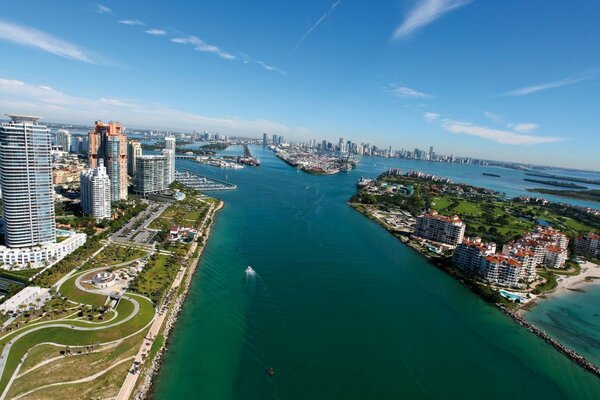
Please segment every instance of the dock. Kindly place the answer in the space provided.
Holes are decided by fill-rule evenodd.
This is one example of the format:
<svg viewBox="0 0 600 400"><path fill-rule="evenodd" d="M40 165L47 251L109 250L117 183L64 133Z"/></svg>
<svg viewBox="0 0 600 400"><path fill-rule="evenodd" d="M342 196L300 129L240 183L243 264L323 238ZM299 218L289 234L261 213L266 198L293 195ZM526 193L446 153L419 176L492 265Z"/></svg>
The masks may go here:
<svg viewBox="0 0 600 400"><path fill-rule="evenodd" d="M193 172L186 170L177 170L175 173L175 180L180 183L192 189L198 190L203 192L208 191L233 190L237 189L236 185L199 175Z"/></svg>

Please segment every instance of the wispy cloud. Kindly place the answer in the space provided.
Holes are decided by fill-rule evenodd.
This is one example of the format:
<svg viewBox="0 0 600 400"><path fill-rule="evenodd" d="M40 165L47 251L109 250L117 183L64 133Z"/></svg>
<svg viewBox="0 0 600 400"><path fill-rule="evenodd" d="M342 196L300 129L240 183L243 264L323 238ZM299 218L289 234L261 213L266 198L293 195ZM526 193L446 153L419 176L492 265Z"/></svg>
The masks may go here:
<svg viewBox="0 0 600 400"><path fill-rule="evenodd" d="M90 55L73 44L56 38L49 34L30 27L2 21L0 21L0 39L15 43L21 45L41 50L62 57L76 60L94 64L95 62Z"/></svg>
<svg viewBox="0 0 600 400"><path fill-rule="evenodd" d="M438 113L430 112L426 112L428 113L424 113L424 118L429 122L431 122L439 120L440 116Z"/></svg>
<svg viewBox="0 0 600 400"><path fill-rule="evenodd" d="M570 77L563 79L539 84L520 88L505 93L501 96L523 96L546 90L551 89L572 85L595 77L598 74L594 72L589 72L587 73Z"/></svg>
<svg viewBox="0 0 600 400"><path fill-rule="evenodd" d="M118 98L89 98L70 95L50 87L30 84L22 81L0 78L0 109L10 112L31 113L44 116L45 120L78 123L89 123L98 119L110 119L119 120L129 126L144 128L153 128L177 130L209 129L229 132L231 134L247 135L251 134L255 135L264 132L280 132L287 135L305 135L308 129L300 127L290 127L284 124L264 119L247 119L235 117L214 117L181 111L165 105Z"/></svg>
<svg viewBox="0 0 600 400"><path fill-rule="evenodd" d="M284 71L274 66L268 64L262 61L254 61L254 63L259 65L261 66L268 71L276 72L282 74L282 75L286 75L288 74Z"/></svg>
<svg viewBox="0 0 600 400"><path fill-rule="evenodd" d="M442 128L448 132L456 134L463 134L477 137L493 141L498 143L512 145L531 145L558 142L565 139L547 136L534 136L508 130L496 129L476 125L466 122L456 121L448 119L444 119L442 123Z"/></svg>
<svg viewBox="0 0 600 400"><path fill-rule="evenodd" d="M223 59L230 60L235 60L237 57L228 52L221 49L217 46L208 44L201 39L195 36L188 36L186 37L182 37L174 38L171 40L173 43L184 44L191 44L195 50L201 52L205 52L214 54Z"/></svg>
<svg viewBox="0 0 600 400"><path fill-rule="evenodd" d="M101 14L112 14L112 10L108 7L104 5L100 4L96 4L95 11Z"/></svg>
<svg viewBox="0 0 600 400"><path fill-rule="evenodd" d="M152 29L145 30L145 33L152 35L158 36L162 36L167 35L167 32L165 30L161 29L152 28Z"/></svg>
<svg viewBox="0 0 600 400"><path fill-rule="evenodd" d="M292 53L298 49L303 43L306 38L332 13L333 13L338 6L342 0L336 0L331 6L309 29L304 33L296 45L290 53Z"/></svg>
<svg viewBox="0 0 600 400"><path fill-rule="evenodd" d="M414 7L407 14L403 22L396 29L392 37L393 40L404 38L413 32L433 22L448 13L468 4L473 0L419 0Z"/></svg>
<svg viewBox="0 0 600 400"><path fill-rule="evenodd" d="M515 131L523 133L528 133L537 130L540 126L534 123L518 123L511 128L515 130Z"/></svg>
<svg viewBox="0 0 600 400"><path fill-rule="evenodd" d="M143 22L137 19L133 19L135 20L123 20L117 21L121 24L127 25L130 26L141 26L145 25Z"/></svg>
<svg viewBox="0 0 600 400"><path fill-rule="evenodd" d="M399 86L391 84L384 88L384 92L388 93L394 96L402 98L411 98L415 99L432 98L436 96L421 92L406 86Z"/></svg>
<svg viewBox="0 0 600 400"><path fill-rule="evenodd" d="M486 112L483 113L485 117L495 123L501 124L499 123L504 123L503 117L495 113L486 111Z"/></svg>

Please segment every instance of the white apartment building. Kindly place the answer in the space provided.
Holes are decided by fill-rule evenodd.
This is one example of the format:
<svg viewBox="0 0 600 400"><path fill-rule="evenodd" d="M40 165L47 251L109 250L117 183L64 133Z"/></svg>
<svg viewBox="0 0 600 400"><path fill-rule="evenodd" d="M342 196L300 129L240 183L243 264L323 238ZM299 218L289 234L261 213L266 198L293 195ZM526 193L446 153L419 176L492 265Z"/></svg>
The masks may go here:
<svg viewBox="0 0 600 400"><path fill-rule="evenodd" d="M176 144L176 138L172 136L165 136L165 148L162 153L167 157L168 168L167 175L167 185L171 184L175 179Z"/></svg>
<svg viewBox="0 0 600 400"><path fill-rule="evenodd" d="M111 218L111 188L110 179L106 171L103 160L99 159L97 167L82 172L80 176L80 184L81 192L80 196L82 210L88 215L90 215L97 219Z"/></svg>
<svg viewBox="0 0 600 400"><path fill-rule="evenodd" d="M590 232L586 235L577 237L574 244L575 253L578 255L590 257L600 257L600 234L592 232Z"/></svg>
<svg viewBox="0 0 600 400"><path fill-rule="evenodd" d="M568 237L556 229L537 227L534 231L526 233L522 238L516 241L512 241L504 245L502 253L505 255L515 256L520 250L533 253L536 267L544 265L550 268L563 268L568 257L568 252L567 250L569 242Z"/></svg>
<svg viewBox="0 0 600 400"><path fill-rule="evenodd" d="M56 136L55 142L57 146L61 146L63 151L68 152L71 150L71 144L72 138L71 133L67 130L61 129L57 131Z"/></svg>
<svg viewBox="0 0 600 400"><path fill-rule="evenodd" d="M466 272L470 274L479 274L483 262L486 256L495 254L496 250L496 243L483 243L481 238L477 237L475 238L465 238L462 243L457 246L453 254L452 263Z"/></svg>
<svg viewBox="0 0 600 400"><path fill-rule="evenodd" d="M490 255L486 257L481 270L481 275L483 279L491 283L503 286L512 287L517 287L521 286L520 282L521 276L521 264L513 258L502 255Z"/></svg>
<svg viewBox="0 0 600 400"><path fill-rule="evenodd" d="M463 242L466 226L458 216L446 217L438 214L437 211L432 211L431 213L418 217L416 222L415 231L415 236L430 240L447 244L452 246L456 246Z"/></svg>

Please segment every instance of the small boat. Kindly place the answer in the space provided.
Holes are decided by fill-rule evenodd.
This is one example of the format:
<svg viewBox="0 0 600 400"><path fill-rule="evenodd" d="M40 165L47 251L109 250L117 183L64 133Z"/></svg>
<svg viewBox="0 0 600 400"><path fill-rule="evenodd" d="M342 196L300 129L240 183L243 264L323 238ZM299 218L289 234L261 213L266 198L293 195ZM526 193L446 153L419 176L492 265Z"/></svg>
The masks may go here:
<svg viewBox="0 0 600 400"><path fill-rule="evenodd" d="M254 270L251 266L247 266L247 268L245 270L246 275L255 275L256 272Z"/></svg>
<svg viewBox="0 0 600 400"><path fill-rule="evenodd" d="M268 374L269 376L273 376L275 373L274 367L273 369L272 367L268 369Z"/></svg>

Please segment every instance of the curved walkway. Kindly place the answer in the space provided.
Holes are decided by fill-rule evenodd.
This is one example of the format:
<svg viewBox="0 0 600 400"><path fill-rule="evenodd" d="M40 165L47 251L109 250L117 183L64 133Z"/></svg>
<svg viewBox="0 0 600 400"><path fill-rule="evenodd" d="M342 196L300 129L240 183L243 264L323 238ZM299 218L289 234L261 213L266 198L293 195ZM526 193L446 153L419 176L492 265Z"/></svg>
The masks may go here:
<svg viewBox="0 0 600 400"><path fill-rule="evenodd" d="M103 375L112 369L130 360L135 357L130 357L117 362L104 370L92 375L76 380L64 382L53 383L38 387L14 397L12 400L17 400L37 391L40 390L52 387L64 385L75 384L89 382Z"/></svg>
<svg viewBox="0 0 600 400"><path fill-rule="evenodd" d="M31 333L48 328L61 328L79 331L96 331L109 329L116 326L124 324L136 316L140 310L140 305L137 299L128 295L122 295L121 300L125 299L133 304L133 309L131 313L119 321L108 323L103 323L99 326L76 326L83 323L86 325L99 323L72 320L70 321L60 320L53 322L40 323L36 326L31 326L26 328L15 336L11 337L9 341L4 347L0 356L0 382L5 379L4 375L7 361L13 344L23 337ZM78 289L88 293L99 294L106 294L102 291L90 290L82 286L79 281L84 274L98 270L105 269L104 267L83 271L75 280L75 284ZM6 396L14 378L14 374L19 370L21 363L19 362L17 369L11 374L11 378L0 396L0 400L3 400ZM57 289L68 280L66 279L56 285ZM153 317L147 324L151 324L157 314L154 313ZM77 273L73 273L68 277L71 278ZM135 295L141 298L146 298L140 295ZM111 322L116 318L111 318Z"/></svg>

